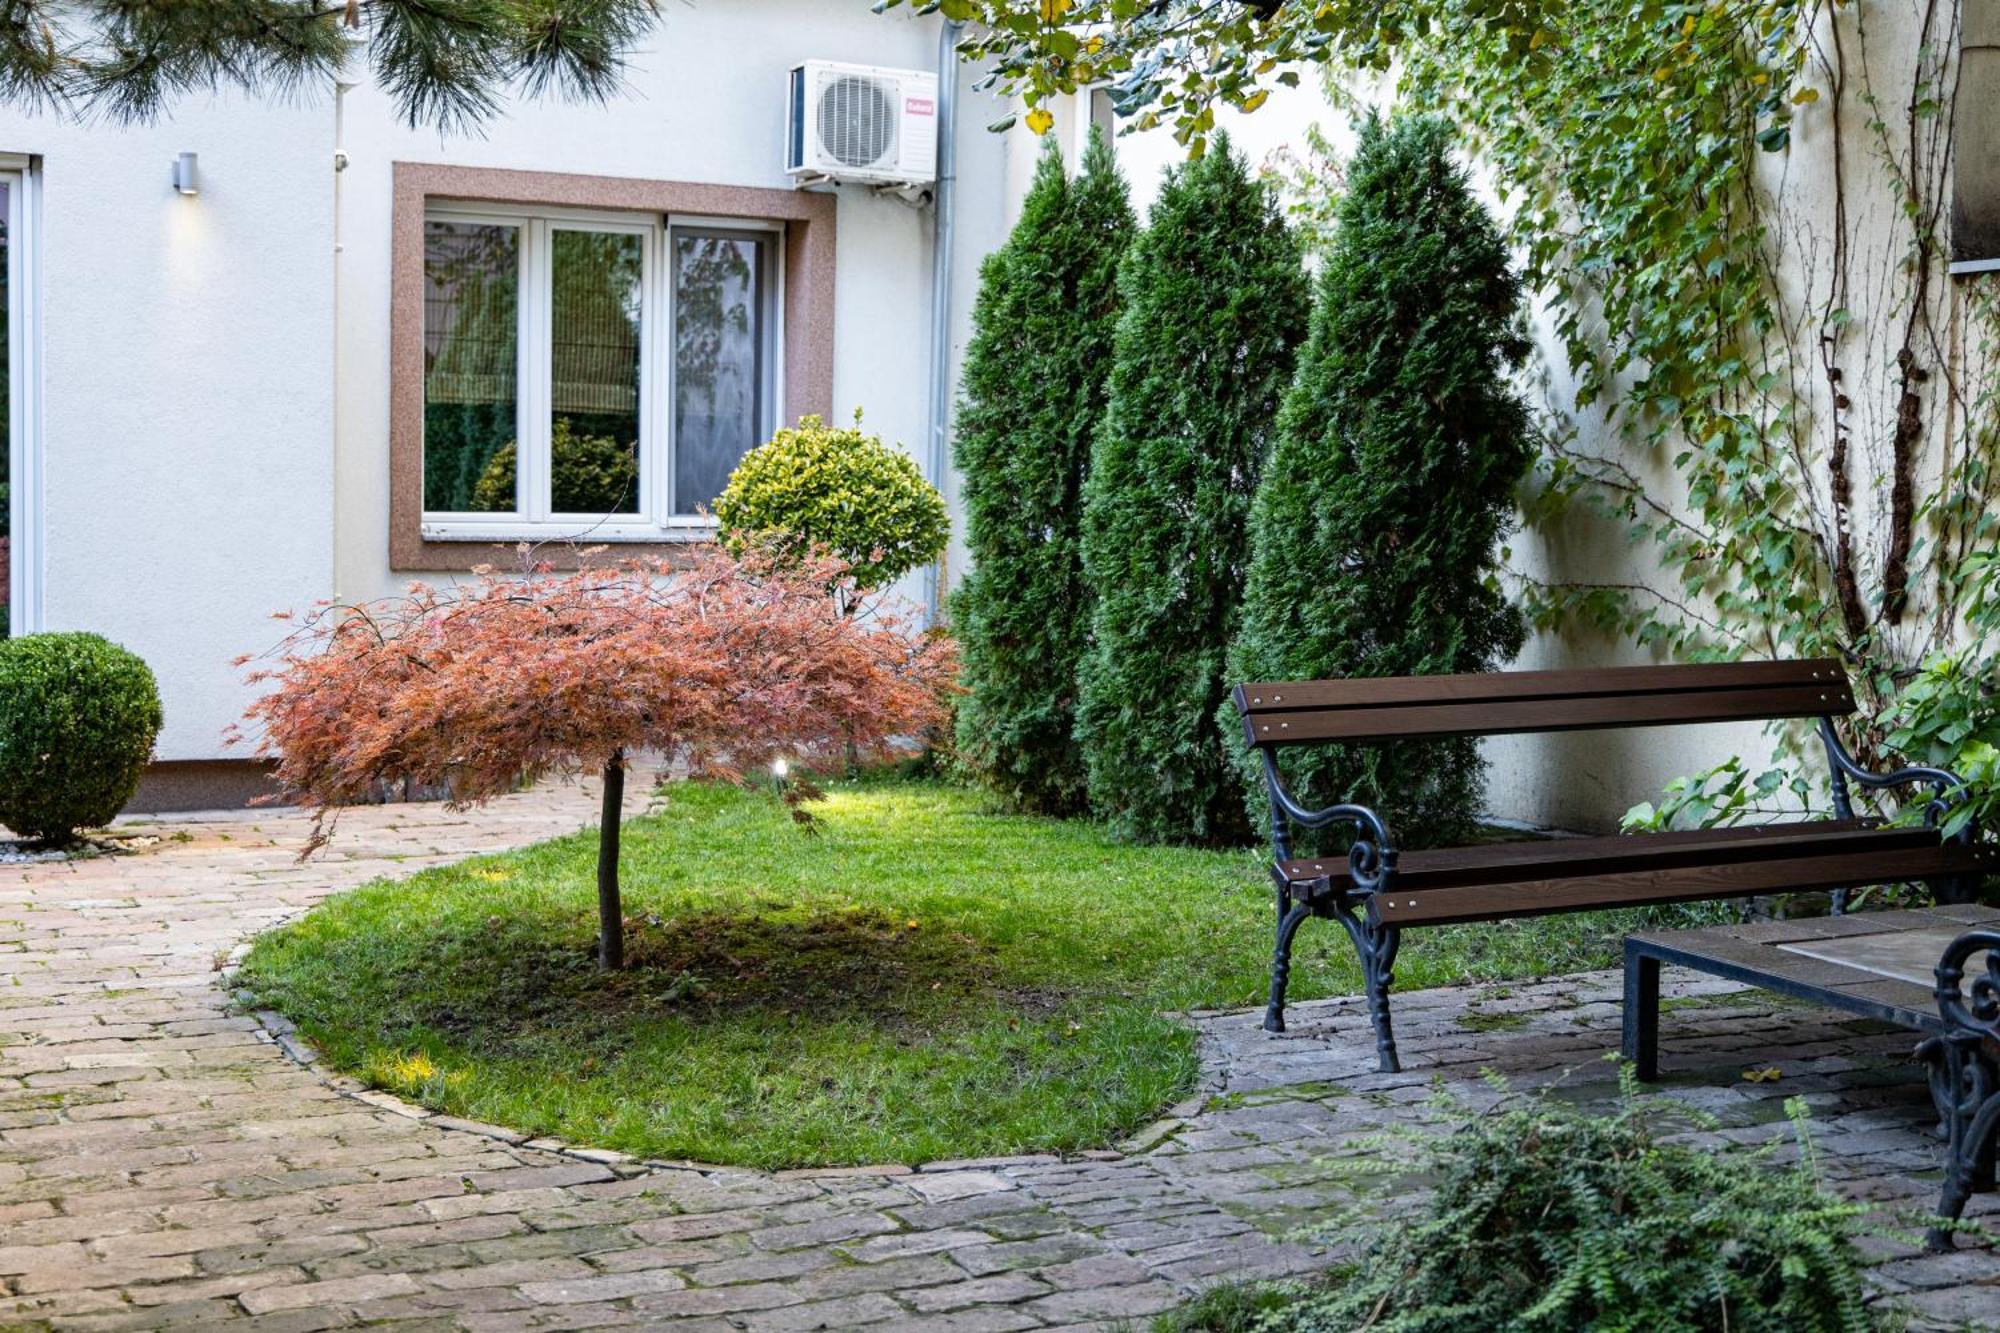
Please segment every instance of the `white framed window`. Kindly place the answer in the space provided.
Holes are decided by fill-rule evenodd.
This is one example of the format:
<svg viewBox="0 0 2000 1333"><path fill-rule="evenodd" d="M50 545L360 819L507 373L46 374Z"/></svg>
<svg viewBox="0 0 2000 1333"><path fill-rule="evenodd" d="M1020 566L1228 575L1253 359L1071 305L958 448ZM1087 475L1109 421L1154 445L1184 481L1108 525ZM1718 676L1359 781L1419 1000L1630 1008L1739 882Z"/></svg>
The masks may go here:
<svg viewBox="0 0 2000 1333"><path fill-rule="evenodd" d="M39 173L32 158L20 154L0 154L0 332L4 332L4 356L0 356L0 374L4 377L4 409L0 411L0 483L5 483L4 503L0 503L0 549L4 549L5 578L0 580L0 634L14 636L41 629L43 597L41 551L41 468L39 236Z"/></svg>
<svg viewBox="0 0 2000 1333"><path fill-rule="evenodd" d="M773 431L782 390L783 230L781 224L574 210L432 204L424 219L423 537L436 540L576 539L582 541L652 541L708 535L708 509L741 456Z"/></svg>

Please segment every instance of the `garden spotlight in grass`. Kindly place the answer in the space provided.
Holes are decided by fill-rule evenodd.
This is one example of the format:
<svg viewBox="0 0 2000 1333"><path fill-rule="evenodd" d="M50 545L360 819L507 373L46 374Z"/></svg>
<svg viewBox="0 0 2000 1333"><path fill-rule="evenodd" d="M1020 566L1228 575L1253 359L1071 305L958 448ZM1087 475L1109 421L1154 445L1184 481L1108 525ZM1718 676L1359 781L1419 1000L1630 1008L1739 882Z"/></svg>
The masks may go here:
<svg viewBox="0 0 2000 1333"><path fill-rule="evenodd" d="M771 772L778 781L782 782L789 775L789 765L786 759L781 757L774 760L771 764Z"/></svg>

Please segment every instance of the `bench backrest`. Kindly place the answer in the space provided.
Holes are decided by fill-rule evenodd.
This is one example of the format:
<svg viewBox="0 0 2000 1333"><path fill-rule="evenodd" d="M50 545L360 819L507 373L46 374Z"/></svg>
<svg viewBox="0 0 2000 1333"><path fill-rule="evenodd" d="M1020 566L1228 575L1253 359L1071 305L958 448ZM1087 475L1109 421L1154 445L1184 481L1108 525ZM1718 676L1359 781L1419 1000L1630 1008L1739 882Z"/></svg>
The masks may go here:
<svg viewBox="0 0 2000 1333"><path fill-rule="evenodd" d="M1836 659L1798 660L1242 684L1232 692L1252 746L1538 732L1845 715L1856 707L1845 671Z"/></svg>

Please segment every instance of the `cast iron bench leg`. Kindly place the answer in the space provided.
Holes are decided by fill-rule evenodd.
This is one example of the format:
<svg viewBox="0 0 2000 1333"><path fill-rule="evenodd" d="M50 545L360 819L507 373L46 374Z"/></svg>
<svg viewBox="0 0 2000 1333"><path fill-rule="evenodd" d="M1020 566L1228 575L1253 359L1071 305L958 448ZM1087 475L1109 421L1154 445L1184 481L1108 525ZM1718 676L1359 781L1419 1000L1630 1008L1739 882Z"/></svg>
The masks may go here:
<svg viewBox="0 0 2000 1333"><path fill-rule="evenodd" d="M1938 1210L1939 1217L1956 1222L1973 1192L1993 1188L1996 1131L2000 1131L2000 1072L1982 1051L1977 1037L1955 1031L1925 1044L1923 1054L1935 1063L1932 1084L1933 1096L1946 1118L1948 1157ZM1927 1249L1940 1252L1953 1248L1952 1232L1940 1225L1927 1232Z"/></svg>
<svg viewBox="0 0 2000 1333"><path fill-rule="evenodd" d="M1275 1033L1285 1032L1284 1006L1289 974L1292 941L1299 927L1311 911L1309 903L1303 900L1294 903L1289 893L1280 888L1278 896L1278 914L1269 1003L1263 1026L1265 1030Z"/></svg>
<svg viewBox="0 0 2000 1333"><path fill-rule="evenodd" d="M1625 947L1623 1029L1623 1056L1634 1065L1636 1078L1648 1083L1658 1078L1658 1047L1660 960L1644 952L1638 941L1628 939Z"/></svg>

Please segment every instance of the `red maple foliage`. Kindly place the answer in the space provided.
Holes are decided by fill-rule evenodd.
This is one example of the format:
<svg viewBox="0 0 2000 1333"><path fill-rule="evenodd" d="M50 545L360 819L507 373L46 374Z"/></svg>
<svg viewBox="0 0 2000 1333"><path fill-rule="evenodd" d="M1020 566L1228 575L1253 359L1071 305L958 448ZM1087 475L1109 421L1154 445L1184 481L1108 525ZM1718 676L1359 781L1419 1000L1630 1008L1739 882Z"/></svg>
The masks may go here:
<svg viewBox="0 0 2000 1333"><path fill-rule="evenodd" d="M942 721L956 666L955 646L944 635L917 632L887 605L857 617L827 594L843 570L833 559L780 562L710 549L672 566L655 560L561 574L541 569L521 577L480 570L462 586L413 585L402 598L362 605L321 604L249 678L270 688L245 715L285 794L313 808L317 817L306 854L324 844L339 808L372 800L384 784L410 782L445 789L458 807L478 803L546 775L601 769L606 783L599 862L601 964L622 965L622 919L617 886L618 830L626 757L636 751L660 751L689 776L733 777L779 758L808 767L839 758L850 745L870 753Z"/></svg>

